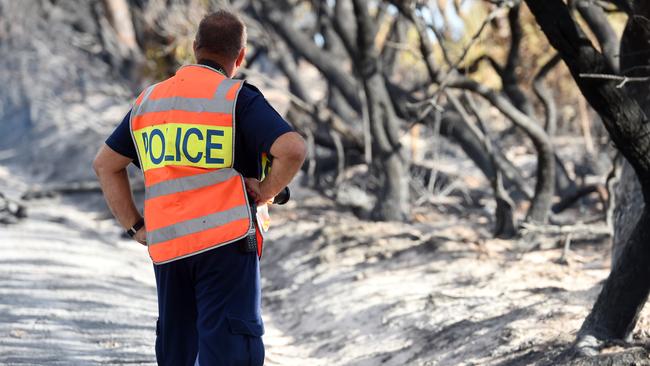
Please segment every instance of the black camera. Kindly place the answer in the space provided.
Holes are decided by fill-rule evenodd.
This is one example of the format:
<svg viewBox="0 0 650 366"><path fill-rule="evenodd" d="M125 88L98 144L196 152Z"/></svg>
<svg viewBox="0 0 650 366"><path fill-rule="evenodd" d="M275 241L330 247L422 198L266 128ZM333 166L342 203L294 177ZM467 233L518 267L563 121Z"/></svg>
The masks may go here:
<svg viewBox="0 0 650 366"><path fill-rule="evenodd" d="M282 205L286 204L290 199L290 191L288 187L285 187L282 191L275 196L273 200L273 204Z"/></svg>

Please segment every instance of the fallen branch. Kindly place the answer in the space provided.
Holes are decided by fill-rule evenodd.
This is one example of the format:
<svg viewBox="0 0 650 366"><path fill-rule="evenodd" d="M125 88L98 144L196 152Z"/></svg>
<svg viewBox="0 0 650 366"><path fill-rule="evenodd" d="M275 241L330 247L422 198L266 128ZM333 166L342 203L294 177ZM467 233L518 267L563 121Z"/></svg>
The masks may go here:
<svg viewBox="0 0 650 366"><path fill-rule="evenodd" d="M595 184L585 186L578 189L572 194L565 197L559 202L553 205L552 208L553 213L557 214L567 209L573 205L577 202L582 198L591 194L595 192L599 194L599 198L600 198L604 205L606 205L607 197L606 189L601 185Z"/></svg>
<svg viewBox="0 0 650 366"><path fill-rule="evenodd" d="M579 223L571 225L542 225L526 222L521 224L521 231L522 235L531 234L558 235L566 235L571 234L574 236L597 236L601 235L610 236L611 234L610 230L606 224L587 224Z"/></svg>

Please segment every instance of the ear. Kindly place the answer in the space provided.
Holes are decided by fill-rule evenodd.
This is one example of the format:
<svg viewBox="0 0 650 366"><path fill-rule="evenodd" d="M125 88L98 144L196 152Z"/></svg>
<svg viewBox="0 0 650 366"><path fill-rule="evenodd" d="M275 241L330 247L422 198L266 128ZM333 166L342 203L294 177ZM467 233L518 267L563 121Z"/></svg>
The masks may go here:
<svg viewBox="0 0 650 366"><path fill-rule="evenodd" d="M236 60L236 67L240 67L245 59L246 53L246 49L244 46L240 52Z"/></svg>

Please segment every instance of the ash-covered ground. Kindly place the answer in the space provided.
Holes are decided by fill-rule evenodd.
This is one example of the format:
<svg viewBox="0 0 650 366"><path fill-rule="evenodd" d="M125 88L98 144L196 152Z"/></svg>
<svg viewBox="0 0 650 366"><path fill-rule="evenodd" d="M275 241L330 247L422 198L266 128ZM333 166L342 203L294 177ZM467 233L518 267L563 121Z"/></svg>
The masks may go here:
<svg viewBox="0 0 650 366"><path fill-rule="evenodd" d="M567 254L560 245L522 251L517 241L491 240L484 212L468 210L465 216L436 213L418 216L419 224L375 223L360 221L314 191L294 187L294 200L287 207L273 209L273 222L262 262L264 300L263 312L266 325L267 365L540 365L563 364L565 354L609 271L609 249L606 238L573 241ZM155 321L157 314L153 268L143 247L120 236L121 232L107 212L88 209L100 205L101 197L95 193L29 201L27 219L0 228L0 365L81 365L154 364ZM637 348L610 346L600 358L604 364L624 364L629 354L637 363L646 356L642 342ZM646 340L650 322L647 310L642 317L635 337ZM86 205L70 204L82 200Z"/></svg>

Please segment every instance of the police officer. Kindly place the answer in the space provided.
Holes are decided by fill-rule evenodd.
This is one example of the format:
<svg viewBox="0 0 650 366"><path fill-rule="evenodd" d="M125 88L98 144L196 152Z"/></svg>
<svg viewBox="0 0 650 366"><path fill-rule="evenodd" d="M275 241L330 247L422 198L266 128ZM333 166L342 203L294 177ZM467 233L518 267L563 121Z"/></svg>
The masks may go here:
<svg viewBox="0 0 650 366"><path fill-rule="evenodd" d="M245 59L246 27L237 14L221 10L203 17L193 45L197 64L183 66L173 77L147 88L134 103L132 109L99 150L94 166L108 205L119 222L135 240L147 246L153 261L157 285L159 318L157 325L156 356L159 365L262 365L264 360L263 331L260 308L259 252L242 250L240 244L258 234L249 208L252 203L265 203L279 193L293 178L303 163L306 152L304 141L267 102L257 88L232 78ZM144 219L137 210L130 189L126 168L131 162L143 170L146 190ZM262 181L262 157L271 157L274 166Z"/></svg>

